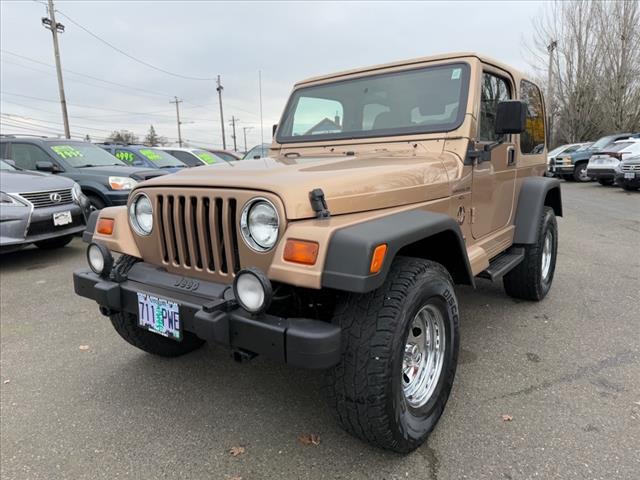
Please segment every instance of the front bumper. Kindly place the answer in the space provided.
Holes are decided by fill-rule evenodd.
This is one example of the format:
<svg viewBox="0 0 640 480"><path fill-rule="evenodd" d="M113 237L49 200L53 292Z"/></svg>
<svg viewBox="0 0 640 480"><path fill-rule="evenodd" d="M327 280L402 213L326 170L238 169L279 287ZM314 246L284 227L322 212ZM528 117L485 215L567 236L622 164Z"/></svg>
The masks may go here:
<svg viewBox="0 0 640 480"><path fill-rule="evenodd" d="M94 300L102 307L114 312L127 312L138 316L138 292L143 292L178 303L183 330L194 334L204 340L227 346L235 350L263 355L296 367L319 369L328 368L338 363L340 358L341 330L338 326L322 321L300 318L284 318L266 314L254 316L238 307L233 297L232 289L227 285L198 280L186 282L184 277L168 273L162 269L143 262L135 263L127 275L127 279L119 283L100 277L90 270L78 270L73 275L75 293L79 295ZM188 290L179 285L189 285Z"/></svg>
<svg viewBox="0 0 640 480"><path fill-rule="evenodd" d="M574 172L575 166L572 164L563 164L553 165L553 164L549 166L549 172L556 175L571 174Z"/></svg>
<svg viewBox="0 0 640 480"><path fill-rule="evenodd" d="M119 191L113 190L115 191L109 190L105 194L107 201L106 207L113 206L121 206L126 205L128 200L129 194L131 190Z"/></svg>
<svg viewBox="0 0 640 480"><path fill-rule="evenodd" d="M616 184L622 186L627 186L632 188L636 188L640 187L640 171L633 172L616 172L615 175L615 180L614 178ZM629 174L630 173L634 173L634 178L625 178L625 173Z"/></svg>
<svg viewBox="0 0 640 480"><path fill-rule="evenodd" d="M615 176L615 171L612 167L611 169L605 168L587 168L587 175L592 178L598 180L613 180Z"/></svg>

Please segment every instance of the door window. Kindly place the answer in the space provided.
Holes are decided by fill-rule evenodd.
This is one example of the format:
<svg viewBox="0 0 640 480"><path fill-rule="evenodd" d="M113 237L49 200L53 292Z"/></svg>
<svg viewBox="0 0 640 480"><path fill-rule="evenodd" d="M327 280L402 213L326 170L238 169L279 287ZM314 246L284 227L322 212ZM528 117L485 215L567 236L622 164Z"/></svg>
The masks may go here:
<svg viewBox="0 0 640 480"><path fill-rule="evenodd" d="M527 103L526 129L520 136L520 149L523 154L529 154L542 153L545 145L545 126L543 106L540 91L535 85L527 81L523 80L521 83L521 100Z"/></svg>
<svg viewBox="0 0 640 480"><path fill-rule="evenodd" d="M51 162L51 159L46 152L36 145L31 144L13 143L11 149L11 159L15 161L16 165L21 168L29 170L36 170L36 162Z"/></svg>
<svg viewBox="0 0 640 480"><path fill-rule="evenodd" d="M484 71L482 80L481 93L479 140L483 141L497 141L502 137L495 134L495 125L497 106L499 102L511 99L509 84L505 79L490 73Z"/></svg>

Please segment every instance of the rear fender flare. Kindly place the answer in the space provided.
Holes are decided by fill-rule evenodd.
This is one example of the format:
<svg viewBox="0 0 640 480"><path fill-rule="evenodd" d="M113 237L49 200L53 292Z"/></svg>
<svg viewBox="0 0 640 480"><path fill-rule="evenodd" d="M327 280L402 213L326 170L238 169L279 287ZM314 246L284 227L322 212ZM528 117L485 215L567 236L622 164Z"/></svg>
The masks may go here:
<svg viewBox="0 0 640 480"><path fill-rule="evenodd" d="M528 177L523 180L519 194L515 218L514 244L532 244L536 242L538 235L539 220L545 206L552 207L556 216L563 216L560 182L558 179L546 177Z"/></svg>

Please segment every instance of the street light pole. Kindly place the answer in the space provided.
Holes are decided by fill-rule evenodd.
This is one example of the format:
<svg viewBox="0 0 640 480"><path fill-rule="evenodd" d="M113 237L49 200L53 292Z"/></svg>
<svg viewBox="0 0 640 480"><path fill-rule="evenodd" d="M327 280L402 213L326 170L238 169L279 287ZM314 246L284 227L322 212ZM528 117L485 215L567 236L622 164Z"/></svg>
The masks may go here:
<svg viewBox="0 0 640 480"><path fill-rule="evenodd" d="M245 154L248 150L247 145L247 137L246 135L248 130L252 129L254 127L243 127L244 143L244 148Z"/></svg>
<svg viewBox="0 0 640 480"><path fill-rule="evenodd" d="M183 145L181 133L181 124L179 110L179 103L183 103L180 99L179 101L177 96L175 96L173 101L168 102L171 103L175 103L176 107L177 128L178 130L178 140L180 149Z"/></svg>
<svg viewBox="0 0 640 480"><path fill-rule="evenodd" d="M547 47L547 49L549 56L548 75L547 84L547 105L548 109L547 113L548 135L547 143L550 149L552 144L553 126L554 93L553 76L553 54L557 47L557 41L553 39Z"/></svg>
<svg viewBox="0 0 640 480"><path fill-rule="evenodd" d="M220 75L217 76L217 86L216 91L218 92L220 112L221 129L222 135L222 139L223 149L227 150L226 149L226 143L224 125L223 109L222 100L222 93L223 87L221 83Z"/></svg>
<svg viewBox="0 0 640 480"><path fill-rule="evenodd" d="M64 33L64 25L55 21L55 10L53 0L48 0L48 9L49 17L43 17L42 22L43 26L52 32L55 59L60 100L65 134L66 139L70 139L70 131L65 93L64 88L58 40L57 33Z"/></svg>

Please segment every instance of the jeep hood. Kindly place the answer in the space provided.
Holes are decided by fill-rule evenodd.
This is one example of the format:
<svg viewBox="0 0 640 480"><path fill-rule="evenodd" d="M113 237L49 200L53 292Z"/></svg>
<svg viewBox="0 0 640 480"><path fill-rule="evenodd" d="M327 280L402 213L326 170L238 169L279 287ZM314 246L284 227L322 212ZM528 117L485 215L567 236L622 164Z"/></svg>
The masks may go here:
<svg viewBox="0 0 640 480"><path fill-rule="evenodd" d="M241 189L271 192L279 196L283 203L288 220L311 218L315 216L309 201L309 192L318 187L324 191L329 210L334 215L372 210L428 201L448 196L450 191L447 174L444 164L446 158L449 166L459 164L451 162L452 153L424 153L413 155L394 155L320 156L291 158L275 157L218 164L187 169L168 176L155 178L141 184L138 188L204 187L226 189Z"/></svg>

